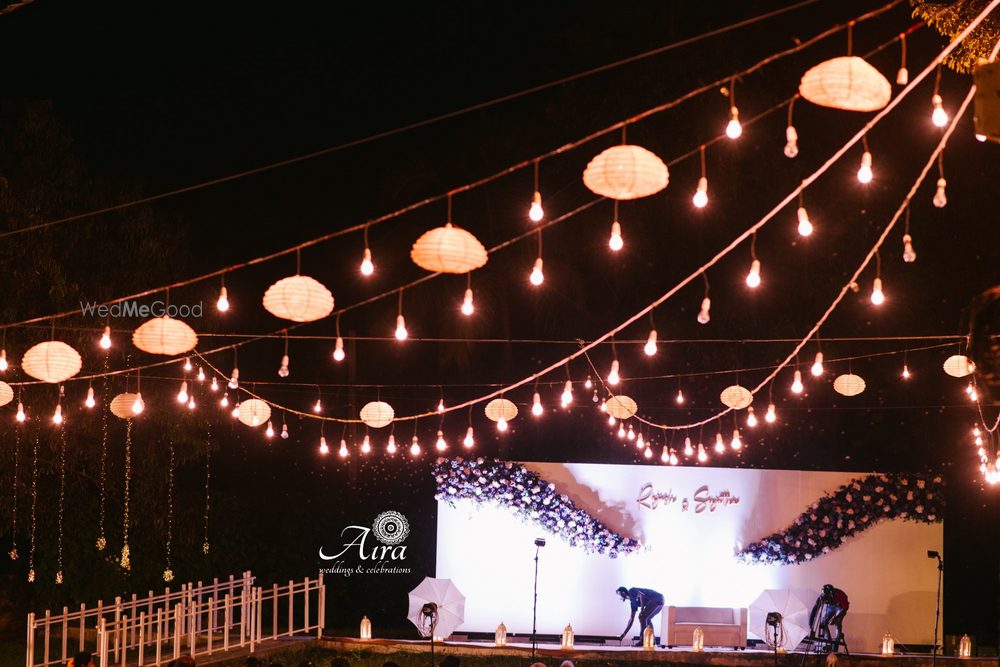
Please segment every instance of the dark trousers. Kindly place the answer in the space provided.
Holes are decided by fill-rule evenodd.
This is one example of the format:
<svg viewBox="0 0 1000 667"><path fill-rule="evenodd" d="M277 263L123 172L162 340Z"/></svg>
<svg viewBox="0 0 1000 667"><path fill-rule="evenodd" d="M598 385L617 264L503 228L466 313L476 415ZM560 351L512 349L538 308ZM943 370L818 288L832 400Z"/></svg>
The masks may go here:
<svg viewBox="0 0 1000 667"><path fill-rule="evenodd" d="M652 618L659 614L662 610L664 603L663 597L658 599L650 600L640 611L639 616L640 632L644 632L646 627L652 628Z"/></svg>

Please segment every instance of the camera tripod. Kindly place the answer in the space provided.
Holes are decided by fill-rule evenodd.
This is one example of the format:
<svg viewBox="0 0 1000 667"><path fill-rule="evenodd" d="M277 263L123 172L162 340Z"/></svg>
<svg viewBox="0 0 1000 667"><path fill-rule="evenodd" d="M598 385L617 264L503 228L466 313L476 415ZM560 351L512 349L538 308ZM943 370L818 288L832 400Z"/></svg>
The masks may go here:
<svg viewBox="0 0 1000 667"><path fill-rule="evenodd" d="M804 667L810 653L818 656L824 653L836 653L839 647L843 647L845 654L851 656L843 635L842 628L838 627L838 634L836 638L831 638L828 618L832 617L830 605L824 604L822 608L816 613L808 636L803 640L807 645L799 667Z"/></svg>

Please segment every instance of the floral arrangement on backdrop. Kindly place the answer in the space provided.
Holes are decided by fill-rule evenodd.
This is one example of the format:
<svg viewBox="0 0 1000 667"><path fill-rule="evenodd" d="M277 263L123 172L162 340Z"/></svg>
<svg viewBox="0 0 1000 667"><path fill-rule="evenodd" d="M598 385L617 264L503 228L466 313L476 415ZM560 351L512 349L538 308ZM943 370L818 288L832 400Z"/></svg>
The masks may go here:
<svg viewBox="0 0 1000 667"><path fill-rule="evenodd" d="M479 458L472 460L438 458L433 467L437 488L435 498L446 502L453 507L456 500L467 499L480 503L490 503L513 510L518 517L539 527L551 534L560 537L572 546L582 548L589 553L605 554L612 558L638 551L640 542L612 531L564 495L556 493L554 484L547 482L520 464L492 459Z"/></svg>
<svg viewBox="0 0 1000 667"><path fill-rule="evenodd" d="M942 513L945 503L943 493L945 484L941 477L916 474L895 475L873 474L861 479L856 479L814 503L789 526L738 551L735 557L744 562L759 564L793 564L805 562L837 549L849 539L870 527L888 520L899 519L916 521L929 524L943 521Z"/></svg>

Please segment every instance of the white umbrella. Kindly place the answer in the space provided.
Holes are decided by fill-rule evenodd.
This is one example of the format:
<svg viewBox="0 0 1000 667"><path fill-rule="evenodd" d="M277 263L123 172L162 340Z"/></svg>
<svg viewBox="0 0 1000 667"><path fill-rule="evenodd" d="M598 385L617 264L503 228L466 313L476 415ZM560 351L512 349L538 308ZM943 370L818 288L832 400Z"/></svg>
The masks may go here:
<svg viewBox="0 0 1000 667"><path fill-rule="evenodd" d="M407 618L413 622L422 636L448 638L464 621L464 612L465 598L450 579L439 579L427 577L409 594L409 608Z"/></svg>
<svg viewBox="0 0 1000 667"><path fill-rule="evenodd" d="M768 614L774 612L780 614L781 620L778 626L778 647L789 651L794 650L809 633L808 611L809 607L789 590L765 590L749 607L748 630L773 646L774 640L774 627L768 627L766 622Z"/></svg>

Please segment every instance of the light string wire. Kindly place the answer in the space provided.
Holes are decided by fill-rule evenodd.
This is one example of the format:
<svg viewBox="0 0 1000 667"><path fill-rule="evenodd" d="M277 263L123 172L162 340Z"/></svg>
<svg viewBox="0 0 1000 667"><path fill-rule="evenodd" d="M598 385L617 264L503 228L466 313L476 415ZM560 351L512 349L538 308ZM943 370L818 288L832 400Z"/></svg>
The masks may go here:
<svg viewBox="0 0 1000 667"><path fill-rule="evenodd" d="M774 17L819 1L815 0L805 0L797 4L783 8L640 54L538 86L492 100L360 139L224 177L93 211L17 230L0 233L0 238L15 234L51 227L56 225L159 200L242 178L315 158L429 125L560 85L681 47ZM889 4L876 11L875 15L882 14L905 0L894 0ZM864 15L853 21L864 20L872 16ZM844 29L848 24L837 26L835 31Z"/></svg>
<svg viewBox="0 0 1000 667"><path fill-rule="evenodd" d="M209 273L108 301L97 305L109 305L150 295L170 289L174 289L219 276L229 272L263 263L338 237L359 231L451 197L455 194L466 192L527 167L533 167L539 161L557 156L658 113L668 110L732 80L752 73L782 58L799 52L825 38L847 28L848 22L834 26L795 46L767 57L748 68L697 88L675 99L641 112L631 117L538 156L520 162L493 174L356 225L332 232L267 255L219 269ZM42 316L4 325L19 326L74 315L77 310ZM853 19L854 23L874 18L890 10L904 0L894 0L890 3ZM0 239L6 235L17 232L0 233ZM893 38L892 43L899 39L898 35Z"/></svg>
<svg viewBox="0 0 1000 667"><path fill-rule="evenodd" d="M20 432L19 424L15 423L15 433L14 472L12 488L13 490L12 522L12 549L9 553L10 559L16 561L18 557L17 546L17 508L18 492L19 470Z"/></svg>
<svg viewBox="0 0 1000 667"><path fill-rule="evenodd" d="M487 251L488 255L538 234L539 256L541 256L541 231L577 215L606 199L600 197L584 204L569 212L538 225L527 231L497 245ZM342 314L397 294L402 291L445 274L437 272L429 274L403 285L332 312L329 317L335 317L339 327L339 319ZM252 334L242 335L246 340L195 353L202 356L214 354L259 341L285 335L290 331L312 323L297 323L267 334ZM114 375L121 375L177 363L177 358L131 367L109 372L77 376L67 381L89 380ZM791 103L800 95L796 94L749 119L741 122L744 128L759 121L787 104ZM56 317L72 315L75 311L53 315L4 326L27 326ZM701 150L700 146L665 163L671 167L695 155ZM887 48L900 39L900 34L867 53L866 58ZM139 294L123 297L119 301L146 296L159 292L162 287ZM45 383L40 381L27 380L19 382L10 382L10 386L27 386ZM701 145L710 146L727 137L723 132ZM200 337L240 337L240 334L199 334ZM910 33L920 28L924 24L915 24L906 33ZM435 342L449 342L436 339L413 338L414 341L431 340ZM354 340L381 340L377 338L353 337ZM219 372L225 380L229 377ZM384 340L396 340L393 336ZM127 330L115 330L119 333Z"/></svg>
<svg viewBox="0 0 1000 667"><path fill-rule="evenodd" d="M124 504L123 523L123 531L124 539L121 553L120 566L126 570L130 570L129 524L130 520L129 514L131 463L132 425L132 418L126 419L126 444Z"/></svg>
<svg viewBox="0 0 1000 667"><path fill-rule="evenodd" d="M742 233L708 261L656 300L611 330L562 359L554 362L545 368L512 384L491 393L446 408L445 411L461 409L495 398L506 392L530 383L583 355L647 315L700 275L706 277L705 271L717 263L768 222L828 170L874 127L883 119L949 54L965 39L1000 2L1000 0L992 0L989 6L975 19L951 42L895 97L822 165L805 179L777 205L756 223ZM817 329L818 324L785 361L758 389L771 379L792 360ZM677 427L661 425L665 428L685 428L714 420L731 411L730 409L702 422ZM431 415L436 412L425 412L420 414L395 418L401 422ZM841 294L819 324L825 321L832 309L842 298L849 286L845 286ZM942 140L949 137L955 126L954 119ZM330 417L319 418L355 423L361 420L347 420ZM941 144L933 157L940 151ZM893 222L899 217L897 212ZM967 106L968 99L962 110Z"/></svg>
<svg viewBox="0 0 1000 667"><path fill-rule="evenodd" d="M163 574L164 581L169 582L174 578L172 570L171 559L172 535L174 507L173 506L174 482L175 456L174 445L172 438L169 441L168 495L168 506L167 529L166 552L166 568Z"/></svg>
<svg viewBox="0 0 1000 667"><path fill-rule="evenodd" d="M34 445L32 467L32 498L31 521L29 562L29 570L27 578L29 583L33 583L36 579L34 567L34 559L36 543L37 511L37 495L38 461L39 437L36 430L34 441Z"/></svg>
<svg viewBox="0 0 1000 667"><path fill-rule="evenodd" d="M205 528L203 548L203 553L207 555L210 549L209 538L209 518L210 496L210 469L211 447L211 428L209 424L206 433L206 470L205 493Z"/></svg>
<svg viewBox="0 0 1000 667"><path fill-rule="evenodd" d="M106 505L106 476L108 452L108 414L110 402L108 398L109 392L109 379L106 375L103 379L104 393L102 400L102 420L101 427L102 431L101 450L100 489L100 533L96 543L97 551L103 551L107 543L105 531ZM105 372L108 368L108 360L106 356L104 362Z"/></svg>
<svg viewBox="0 0 1000 667"><path fill-rule="evenodd" d="M56 585L62 584L64 580L63 573L63 528L64 512L66 469L66 430L64 426L60 430L60 476L59 495L58 518L58 562L55 578Z"/></svg>

